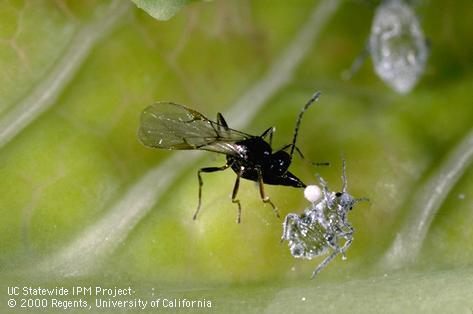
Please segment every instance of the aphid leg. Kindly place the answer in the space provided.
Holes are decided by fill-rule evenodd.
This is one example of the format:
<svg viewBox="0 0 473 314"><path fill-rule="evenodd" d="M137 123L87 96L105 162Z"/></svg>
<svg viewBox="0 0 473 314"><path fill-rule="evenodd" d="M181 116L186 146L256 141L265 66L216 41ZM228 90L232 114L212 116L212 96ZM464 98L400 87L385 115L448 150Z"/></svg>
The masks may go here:
<svg viewBox="0 0 473 314"><path fill-rule="evenodd" d="M228 164L223 165L225 166L219 167L208 167L199 169L197 173L198 177L199 186L198 197L198 205L196 210L193 216L193 220L197 220L196 219L201 207L201 201L202 191L203 181L201 176L201 172L208 173L226 170L229 166Z"/></svg>
<svg viewBox="0 0 473 314"><path fill-rule="evenodd" d="M264 184L262 174L260 169L257 169L258 177L259 189L261 198L264 203L269 203L274 211L277 218L280 218L279 212L278 210L272 202L269 197L270 196L266 196L264 189Z"/></svg>
<svg viewBox="0 0 473 314"><path fill-rule="evenodd" d="M338 233L341 238L342 236L346 240L344 244L340 249L340 251L342 255L342 259L346 261L346 257L345 253L351 244L353 240L353 238L354 228L349 224L345 222L344 221L343 226L344 228L348 229L348 231L344 231L340 229L339 233Z"/></svg>
<svg viewBox="0 0 473 314"><path fill-rule="evenodd" d="M298 224L299 224L300 218L297 214L291 213L286 216L284 221L283 224L283 232L280 243L281 242L283 242L285 240L289 240L289 225Z"/></svg>
<svg viewBox="0 0 473 314"><path fill-rule="evenodd" d="M351 244L353 240L353 238L351 234L345 236L346 241L342 248L341 247L340 251L342 255L342 259L344 260L348 259L347 258L345 253L347 249L348 249Z"/></svg>
<svg viewBox="0 0 473 314"><path fill-rule="evenodd" d="M237 199L236 199L239 188L240 178L242 174L244 169L242 167L237 175L232 194L232 203L236 203L238 208L237 217L237 223L239 224L241 221L241 205L239 200Z"/></svg>
<svg viewBox="0 0 473 314"><path fill-rule="evenodd" d="M293 153L296 146L296 144L298 133L302 119L303 115L308 108L318 99L321 94L320 92L316 92L309 100L302 109L296 121L296 124L294 129L293 142L292 140L290 155L292 160Z"/></svg>
<svg viewBox="0 0 473 314"><path fill-rule="evenodd" d="M328 207L331 208L333 207L333 202L330 196L330 193L328 189L327 182L318 174L316 175L319 182L322 187L322 190L324 198Z"/></svg>
<svg viewBox="0 0 473 314"><path fill-rule="evenodd" d="M325 258L323 262L319 264L312 274L311 279L314 279L316 275L328 265L340 252L340 249L336 249L338 250L334 250L334 252L326 258Z"/></svg>
<svg viewBox="0 0 473 314"><path fill-rule="evenodd" d="M341 234L344 236L348 236L346 235L351 236L354 232L354 228L349 224L345 222L343 224L344 229L345 228L349 230L345 232L342 231Z"/></svg>

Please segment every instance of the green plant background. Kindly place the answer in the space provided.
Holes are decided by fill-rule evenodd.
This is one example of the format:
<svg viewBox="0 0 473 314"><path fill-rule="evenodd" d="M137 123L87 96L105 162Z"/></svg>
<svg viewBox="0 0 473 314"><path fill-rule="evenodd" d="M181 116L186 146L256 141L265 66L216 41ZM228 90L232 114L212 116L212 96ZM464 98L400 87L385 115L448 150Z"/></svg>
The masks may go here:
<svg viewBox="0 0 473 314"><path fill-rule="evenodd" d="M371 202L357 205L349 217L357 232L345 262L338 258L313 281L308 280L318 261L295 260L284 243L280 243L281 223L260 200L254 182L245 181L241 183L242 224L235 224L236 210L229 197L235 176L231 171L204 176L203 209L197 221L191 220L197 201L197 168L224 164L223 156L152 150L141 145L135 137L141 111L157 99L187 104L212 118L220 110L231 126L243 113L231 112L239 98L257 85L279 61L319 1L230 1L192 2L167 21L158 21L126 1L2 1L0 7L0 118L8 123L36 101L35 92L55 93L42 114L34 115L24 128L12 125L17 132L0 147L0 241L1 311L6 308L6 287L14 284L51 286L80 284L85 285L133 286L142 296L148 296L152 288L167 296L211 299L215 309L236 312L341 311L376 312L380 311L471 312L473 289L471 269L473 258L473 175L467 166L434 217L420 250L408 264L388 265L383 262L396 236L415 222L409 218L421 185L438 172L444 160L473 126L472 88L473 84L473 8L470 1L423 1L415 7L432 48L425 73L417 87L407 96L396 95L375 76L369 60L349 82L340 77L364 48L375 6L368 1L341 1L286 84L279 86L253 118L240 122L239 128L256 135L274 124L276 148L290 142L296 114L314 91L321 90L323 96L307 113L301 129L300 146L310 160L331 162L331 167L314 168L296 159L290 169L306 182L315 183L315 172L320 173L334 190L340 188L341 155L347 160L350 194L369 197ZM266 190L283 215L302 211L307 205L301 190L270 186ZM113 215L130 194L135 197L134 206L151 191L159 195L149 208L132 217ZM80 61L73 58L83 44L77 37L83 31L88 39L100 33ZM63 78L54 73L58 65L66 67L69 56L76 69ZM143 180L158 169L159 184ZM108 23L108 30L95 31ZM56 82L64 84L54 91Z"/></svg>

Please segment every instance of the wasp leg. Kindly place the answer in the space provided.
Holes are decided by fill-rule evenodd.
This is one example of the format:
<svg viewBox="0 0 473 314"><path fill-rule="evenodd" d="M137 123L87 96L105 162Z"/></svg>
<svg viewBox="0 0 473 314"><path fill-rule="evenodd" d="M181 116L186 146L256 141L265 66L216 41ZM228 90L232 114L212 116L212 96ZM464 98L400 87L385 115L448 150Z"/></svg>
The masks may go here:
<svg viewBox="0 0 473 314"><path fill-rule="evenodd" d="M217 123L211 123L211 125L215 132L216 137L219 138L223 136L229 129L228 125L223 116L221 113L218 113L217 116Z"/></svg>
<svg viewBox="0 0 473 314"><path fill-rule="evenodd" d="M239 172L238 174L237 172L237 177L235 182L232 194L232 203L236 203L238 207L237 218L237 223L239 224L241 221L241 205L239 200L237 199L236 199L239 188L240 178L243 172L244 168L241 168Z"/></svg>
<svg viewBox="0 0 473 314"><path fill-rule="evenodd" d="M264 203L269 203L274 211L277 218L280 218L279 212L278 210L272 202L269 197L270 196L266 196L264 189L264 184L262 174L260 169L257 169L258 177L258 181L260 194L261 198Z"/></svg>
<svg viewBox="0 0 473 314"><path fill-rule="evenodd" d="M217 115L217 121L219 129L220 131L220 127L221 125L224 129L225 130L229 130L228 124L227 123L222 114L219 112Z"/></svg>
<svg viewBox="0 0 473 314"><path fill-rule="evenodd" d="M226 170L229 166L228 164L223 165L225 166L219 167L208 167L199 169L197 174L198 176L199 187L198 198L198 206L193 216L193 220L197 220L196 219L201 207L201 200L203 181L201 176L201 172L208 173Z"/></svg>
<svg viewBox="0 0 473 314"><path fill-rule="evenodd" d="M276 129L275 127L270 127L262 133L261 138L264 138L269 135L269 144L271 148L272 146L273 134L275 133Z"/></svg>

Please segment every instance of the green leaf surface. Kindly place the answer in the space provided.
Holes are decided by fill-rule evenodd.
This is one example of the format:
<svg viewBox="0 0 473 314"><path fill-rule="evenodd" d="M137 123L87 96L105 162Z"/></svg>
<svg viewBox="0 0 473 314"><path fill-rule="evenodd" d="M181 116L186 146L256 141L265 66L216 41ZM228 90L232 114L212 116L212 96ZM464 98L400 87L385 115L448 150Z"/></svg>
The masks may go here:
<svg viewBox="0 0 473 314"><path fill-rule="evenodd" d="M168 20L173 16L183 7L189 3L193 0L132 0L136 5L136 6L140 8L156 19L159 20Z"/></svg>
<svg viewBox="0 0 473 314"><path fill-rule="evenodd" d="M473 83L473 23L469 1L428 1L414 8L431 43L431 53L421 83L408 95L396 95L375 76L369 59L350 81L340 77L364 48L375 6L358 1L298 1L296 5L277 0L196 2L167 22L159 22L127 1L10 1L1 4L0 10L0 312L10 311L7 301L12 298L19 301L22 296L8 296L8 286L61 287L83 286L132 287L140 299L171 298L210 299L214 311L235 313L339 312L433 312L470 313L473 308L472 264L473 182L473 145L471 87ZM348 216L356 231L345 261L338 257L312 281L309 276L322 258L309 261L292 258L285 242L280 244L282 220L275 217L270 207L261 202L256 184L242 179L238 196L242 205L242 223L236 224L236 207L229 198L236 178L232 171L203 175L203 208L197 220L191 220L197 204L197 168L224 165L224 156L202 152L152 150L139 143L136 134L142 109L156 101L170 101L185 104L213 119L218 111L223 113L230 127L258 135L270 126L278 127L272 142L277 149L290 142L297 113L317 89L323 93L318 102L305 113L298 145L310 161L330 162L330 167L315 167L295 157L290 170L307 183L316 183L315 173L320 173L334 190L341 189L341 155L347 160L348 189L356 197L368 197L371 202L358 204ZM300 189L266 185L266 191L283 216L292 212L301 213L308 204ZM170 17L188 1L155 1L159 20ZM103 309L99 312L134 312L138 309ZM83 300L93 303L98 296L88 294ZM189 308L160 308L165 311L185 311ZM49 305L44 311L56 311ZM78 296L61 299L77 300Z"/></svg>

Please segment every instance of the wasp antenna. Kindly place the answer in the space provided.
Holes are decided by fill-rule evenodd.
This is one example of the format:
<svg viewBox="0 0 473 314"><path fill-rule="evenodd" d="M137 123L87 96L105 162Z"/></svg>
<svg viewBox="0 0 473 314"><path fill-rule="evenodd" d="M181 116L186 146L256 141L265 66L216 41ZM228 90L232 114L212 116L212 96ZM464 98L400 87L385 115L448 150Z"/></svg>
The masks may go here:
<svg viewBox="0 0 473 314"><path fill-rule="evenodd" d="M302 120L303 115L308 108L318 99L321 94L321 92L317 91L305 105L302 109L297 119L294 131L293 142L292 140L290 155L292 160L292 158L296 145L296 143L300 125Z"/></svg>

